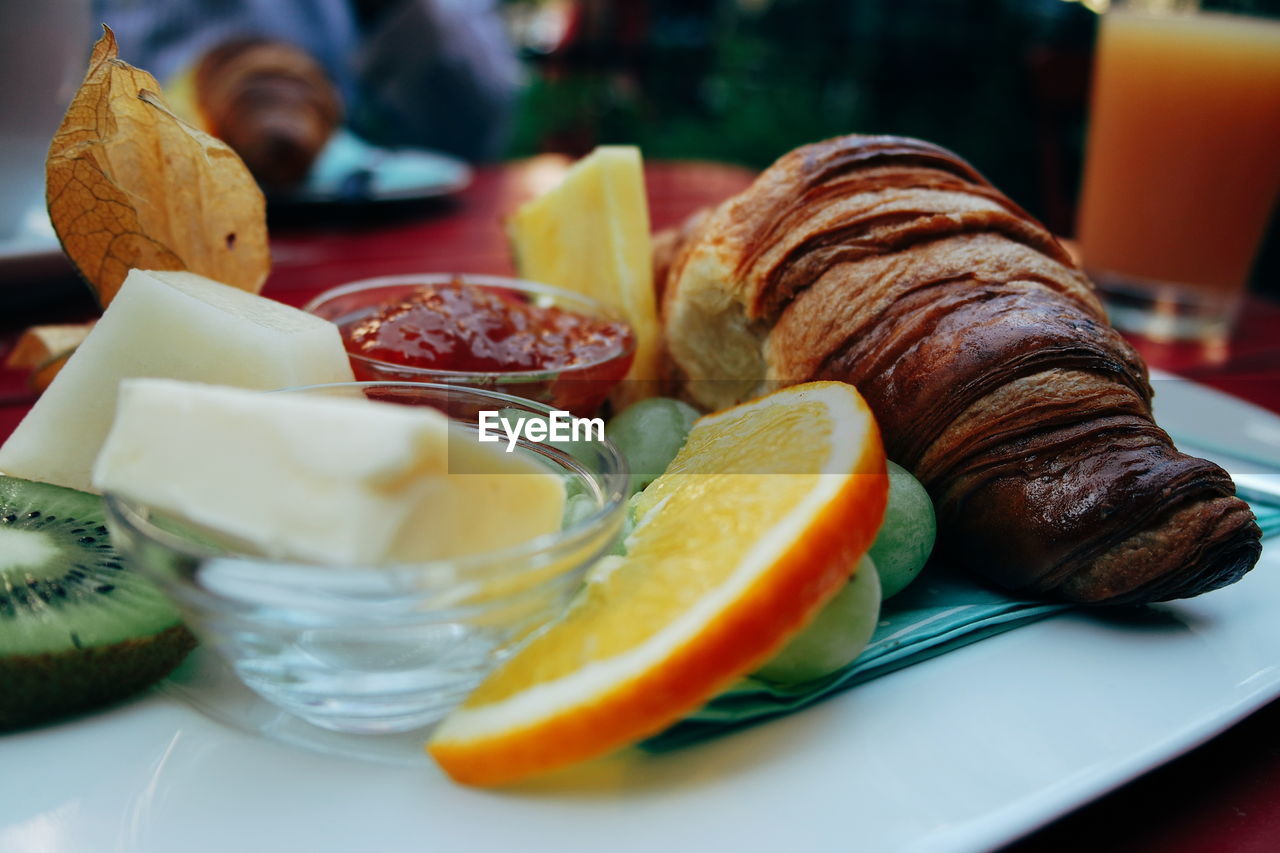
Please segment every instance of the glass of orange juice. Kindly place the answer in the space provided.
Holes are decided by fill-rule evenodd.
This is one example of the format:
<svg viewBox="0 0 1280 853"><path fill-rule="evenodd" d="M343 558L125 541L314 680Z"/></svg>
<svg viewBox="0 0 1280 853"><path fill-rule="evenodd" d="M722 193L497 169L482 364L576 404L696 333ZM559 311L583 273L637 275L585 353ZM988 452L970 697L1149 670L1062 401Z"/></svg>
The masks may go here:
<svg viewBox="0 0 1280 853"><path fill-rule="evenodd" d="M1078 235L1085 267L1102 289L1115 325L1159 339L1221 339L1227 335L1239 307L1251 267L1280 187L1280 21L1202 10L1187 0L1113 0L1101 21L1095 56L1091 113Z"/></svg>

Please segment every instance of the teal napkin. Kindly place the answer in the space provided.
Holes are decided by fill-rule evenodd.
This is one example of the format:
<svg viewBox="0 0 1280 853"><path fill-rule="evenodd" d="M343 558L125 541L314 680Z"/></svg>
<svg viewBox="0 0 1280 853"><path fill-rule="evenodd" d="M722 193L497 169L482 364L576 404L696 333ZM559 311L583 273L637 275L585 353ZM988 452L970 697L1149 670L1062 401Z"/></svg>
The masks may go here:
<svg viewBox="0 0 1280 853"><path fill-rule="evenodd" d="M1264 538L1280 534L1280 506L1273 506L1259 503L1254 500L1251 504Z"/></svg>
<svg viewBox="0 0 1280 853"><path fill-rule="evenodd" d="M822 680L797 687L781 687L746 678L679 723L641 744L642 749L659 752L677 748L753 723L796 711L834 694L893 671L1070 609L1070 605L1019 600L980 586L960 576L932 568L904 592L885 603L878 626L868 646L853 663ZM1252 504L1264 537L1280 533L1280 506Z"/></svg>

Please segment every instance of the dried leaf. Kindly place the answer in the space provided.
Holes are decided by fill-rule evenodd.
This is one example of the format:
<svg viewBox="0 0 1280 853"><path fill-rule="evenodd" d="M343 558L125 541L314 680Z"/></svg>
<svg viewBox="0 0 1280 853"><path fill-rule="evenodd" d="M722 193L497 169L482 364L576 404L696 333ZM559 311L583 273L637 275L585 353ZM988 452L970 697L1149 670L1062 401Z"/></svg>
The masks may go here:
<svg viewBox="0 0 1280 853"><path fill-rule="evenodd" d="M67 255L96 292L103 307L110 302L130 269L188 270L252 292L259 292L270 268L263 195L241 160L227 145L178 119L159 97L160 86L152 76L118 59L115 37L107 27L95 46L87 74L52 142L46 166L48 211Z"/></svg>

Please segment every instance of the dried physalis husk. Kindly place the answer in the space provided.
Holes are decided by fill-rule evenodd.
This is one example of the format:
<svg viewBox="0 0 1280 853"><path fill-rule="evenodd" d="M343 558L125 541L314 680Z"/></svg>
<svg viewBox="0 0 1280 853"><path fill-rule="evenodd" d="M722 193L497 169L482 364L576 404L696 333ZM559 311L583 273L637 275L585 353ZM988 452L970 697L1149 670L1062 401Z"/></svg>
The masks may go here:
<svg viewBox="0 0 1280 853"><path fill-rule="evenodd" d="M159 96L160 86L152 76L119 60L114 35L106 28L94 48L88 72L50 146L46 168L48 212L66 253L106 307L131 269L188 270L251 292L259 292L270 268L264 197L240 158L222 142L176 118Z"/></svg>

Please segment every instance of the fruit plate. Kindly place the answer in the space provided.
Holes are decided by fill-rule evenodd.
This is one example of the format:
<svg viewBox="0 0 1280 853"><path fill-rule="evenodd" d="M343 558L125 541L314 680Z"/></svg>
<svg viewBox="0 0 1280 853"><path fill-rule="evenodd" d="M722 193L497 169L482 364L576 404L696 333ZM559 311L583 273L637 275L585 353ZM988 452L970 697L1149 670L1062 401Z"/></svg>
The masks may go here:
<svg viewBox="0 0 1280 853"><path fill-rule="evenodd" d="M144 698L76 721L0 737L0 763L23 771L0 807L0 849L195 851L238 849L399 850L647 851L715 846L738 850L827 849L978 851L1009 841L1204 741L1280 694L1280 548L1272 540L1257 569L1238 584L1191 601L1153 607L1148 618L1106 621L1068 612L892 673L791 716L658 756L629 751L513 791L487 792L454 787L425 758L400 766L340 757L287 743L267 729L285 724L265 714L253 735L213 721L170 692L156 691ZM1219 406L1217 393L1181 381L1160 383L1159 394ZM1209 438L1230 441L1239 419L1218 418ZM1248 406L1252 421L1275 429L1280 419Z"/></svg>

